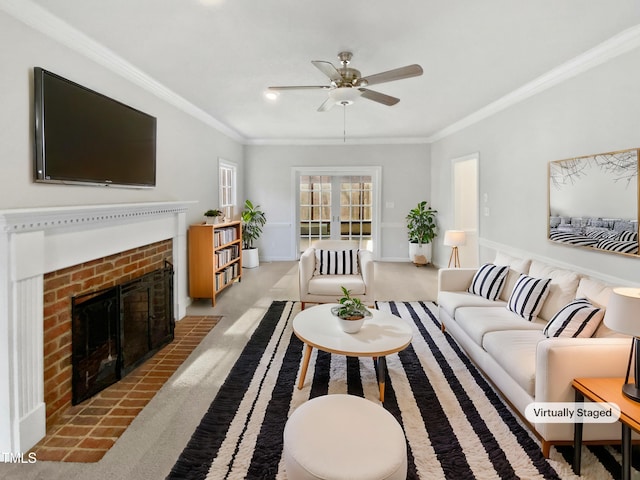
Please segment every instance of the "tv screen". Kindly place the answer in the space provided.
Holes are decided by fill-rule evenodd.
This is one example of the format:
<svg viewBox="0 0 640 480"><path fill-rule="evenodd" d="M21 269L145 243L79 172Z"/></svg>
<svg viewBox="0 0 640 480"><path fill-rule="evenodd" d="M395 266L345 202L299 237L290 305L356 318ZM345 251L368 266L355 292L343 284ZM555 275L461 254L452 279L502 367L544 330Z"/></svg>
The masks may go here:
<svg viewBox="0 0 640 480"><path fill-rule="evenodd" d="M38 67L34 67L35 143L35 182L89 184L110 185L142 188L155 186L156 168L156 118Z"/></svg>

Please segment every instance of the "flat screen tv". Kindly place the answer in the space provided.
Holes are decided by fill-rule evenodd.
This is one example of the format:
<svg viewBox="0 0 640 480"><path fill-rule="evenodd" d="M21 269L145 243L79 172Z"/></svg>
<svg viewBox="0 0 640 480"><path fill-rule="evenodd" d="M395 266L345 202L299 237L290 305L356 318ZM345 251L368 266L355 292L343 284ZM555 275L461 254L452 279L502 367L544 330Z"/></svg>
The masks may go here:
<svg viewBox="0 0 640 480"><path fill-rule="evenodd" d="M156 118L39 67L34 67L35 147L34 178L36 182L79 184L148 188L156 185Z"/></svg>

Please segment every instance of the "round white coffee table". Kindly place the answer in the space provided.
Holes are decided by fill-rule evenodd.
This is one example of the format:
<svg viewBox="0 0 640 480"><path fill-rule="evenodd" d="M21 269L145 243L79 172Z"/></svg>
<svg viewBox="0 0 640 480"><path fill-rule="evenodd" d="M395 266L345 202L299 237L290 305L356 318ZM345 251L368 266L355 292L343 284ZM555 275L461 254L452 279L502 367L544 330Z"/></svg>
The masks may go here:
<svg viewBox="0 0 640 480"><path fill-rule="evenodd" d="M340 328L337 317L332 314L330 309L337 304L324 304L305 309L295 316L293 323L293 330L296 336L306 345L299 382L298 389L303 387L308 366L312 351L314 347L322 351L354 357L374 357L380 393L380 400L384 402L384 393L386 373L386 361L385 356L402 350L408 346L412 339L412 329L406 321L392 314L371 309L372 317L368 317L360 331L356 333L346 333Z"/></svg>

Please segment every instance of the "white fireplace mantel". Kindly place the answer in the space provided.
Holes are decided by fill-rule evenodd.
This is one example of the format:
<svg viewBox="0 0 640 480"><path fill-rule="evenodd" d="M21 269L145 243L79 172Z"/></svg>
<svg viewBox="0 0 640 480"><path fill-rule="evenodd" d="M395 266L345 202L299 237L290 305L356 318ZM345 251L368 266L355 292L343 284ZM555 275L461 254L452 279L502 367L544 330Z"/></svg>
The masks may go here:
<svg viewBox="0 0 640 480"><path fill-rule="evenodd" d="M165 239L173 239L174 293L175 319L184 317L187 302L186 279L186 213L189 205L196 202L151 202L145 203L17 209L0 211L0 413L0 452L24 453L44 437L46 430L43 365L43 277L46 273L117 253Z"/></svg>

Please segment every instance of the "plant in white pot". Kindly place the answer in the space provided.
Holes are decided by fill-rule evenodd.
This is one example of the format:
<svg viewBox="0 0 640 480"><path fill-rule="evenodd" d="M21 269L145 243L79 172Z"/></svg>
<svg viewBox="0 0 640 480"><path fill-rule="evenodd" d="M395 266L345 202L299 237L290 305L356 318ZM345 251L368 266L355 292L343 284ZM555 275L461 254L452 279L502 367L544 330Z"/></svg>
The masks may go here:
<svg viewBox="0 0 640 480"><path fill-rule="evenodd" d="M418 203L417 207L411 209L406 218L408 231L409 245L409 255L411 260L417 265L426 265L431 261L432 241L437 235L437 230L436 217L437 211L430 208L425 200Z"/></svg>
<svg viewBox="0 0 640 480"><path fill-rule="evenodd" d="M208 224L217 224L222 222L224 218L224 215L222 211L218 209L209 209L211 210L207 210L204 214L205 218L205 223Z"/></svg>
<svg viewBox="0 0 640 480"><path fill-rule="evenodd" d="M371 316L371 312L366 307L359 298L355 298L350 296L351 291L342 286L341 287L344 296L338 300L339 305L331 308L332 313L339 318L341 328L347 333L355 333L360 330L366 317Z"/></svg>
<svg viewBox="0 0 640 480"><path fill-rule="evenodd" d="M266 223L266 217L264 212L260 210L260 205L255 205L249 200L245 200L244 208L241 213L242 225L242 243L243 253L242 263L244 268L255 268L259 266L259 259L258 248L254 246L253 242L261 236L262 232L262 228Z"/></svg>

